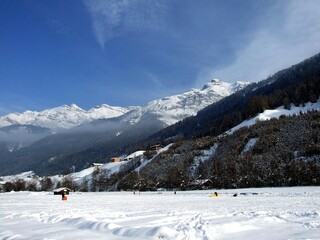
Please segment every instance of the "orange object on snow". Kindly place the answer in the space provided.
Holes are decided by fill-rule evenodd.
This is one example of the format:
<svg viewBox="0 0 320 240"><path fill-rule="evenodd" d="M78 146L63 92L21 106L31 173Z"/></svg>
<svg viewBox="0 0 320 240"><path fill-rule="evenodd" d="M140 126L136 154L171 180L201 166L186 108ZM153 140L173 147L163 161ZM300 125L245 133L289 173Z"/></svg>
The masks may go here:
<svg viewBox="0 0 320 240"><path fill-rule="evenodd" d="M67 196L63 196L63 199L61 200L67 200Z"/></svg>

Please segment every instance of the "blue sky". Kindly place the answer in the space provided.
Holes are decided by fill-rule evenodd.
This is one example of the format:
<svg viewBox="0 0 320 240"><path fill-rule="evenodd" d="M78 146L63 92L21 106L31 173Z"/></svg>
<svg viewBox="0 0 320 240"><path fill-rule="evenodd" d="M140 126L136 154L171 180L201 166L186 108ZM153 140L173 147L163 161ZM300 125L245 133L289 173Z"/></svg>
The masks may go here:
<svg viewBox="0 0 320 240"><path fill-rule="evenodd" d="M241 80L248 81L258 81L280 70L315 54L320 51L320 4L318 0L260 0L135 0L54 0L17 0L0 0L0 115L28 110L39 110L74 103L86 110L103 103L119 106L140 105L154 99L182 92L194 87L199 88L211 79L216 78L230 82Z"/></svg>

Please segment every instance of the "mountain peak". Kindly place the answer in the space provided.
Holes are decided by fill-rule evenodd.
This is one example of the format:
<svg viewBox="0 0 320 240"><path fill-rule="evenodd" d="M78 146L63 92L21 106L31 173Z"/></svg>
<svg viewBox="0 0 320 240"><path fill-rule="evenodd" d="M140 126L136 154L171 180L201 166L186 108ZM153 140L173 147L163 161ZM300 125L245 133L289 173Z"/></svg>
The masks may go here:
<svg viewBox="0 0 320 240"><path fill-rule="evenodd" d="M215 79L217 78L211 80L211 81L204 85L201 91L206 91L208 90L217 92L217 94L224 96L230 95L231 94L239 90L240 90L250 84L249 82L242 81L238 81L233 83L225 82L219 79Z"/></svg>
<svg viewBox="0 0 320 240"><path fill-rule="evenodd" d="M201 91L205 90L209 88L211 88L215 86L219 86L223 84L226 84L226 82L224 82L218 79L212 79L211 81L207 83L202 87Z"/></svg>
<svg viewBox="0 0 320 240"><path fill-rule="evenodd" d="M214 83L220 83L223 82L219 79L213 79L209 82Z"/></svg>
<svg viewBox="0 0 320 240"><path fill-rule="evenodd" d="M213 79L205 85L201 90L197 89L191 89L180 94L165 97L161 99L154 100L136 110L124 115L124 119L132 124L139 122L142 118L143 115L147 114L156 115L158 120L164 123L166 126L171 125L187 117L195 115L198 111L219 100L233 93L241 87L234 87L233 84L216 79Z"/></svg>
<svg viewBox="0 0 320 240"><path fill-rule="evenodd" d="M130 122L137 123L143 114L151 114L156 115L158 119L166 125L170 125L187 117L195 115L201 109L243 88L248 83L242 82L238 82L233 84L216 79L211 79L201 90L197 89L191 89L183 93L152 101L143 106L137 107L124 107L110 106L106 104L102 104L87 111L82 109L75 104L65 105L51 109L47 109L41 112L31 111L19 114L11 114L4 116L0 116L0 127L7 126L14 124L26 124L49 128L55 130L62 128L70 128L99 119L105 119L117 117L127 113L129 113L123 117Z"/></svg>
<svg viewBox="0 0 320 240"><path fill-rule="evenodd" d="M73 109L82 109L80 107L73 103L71 105L70 103L70 108Z"/></svg>
<svg viewBox="0 0 320 240"><path fill-rule="evenodd" d="M82 110L84 110L80 108L80 107L73 103L69 105L65 104L57 108L67 109L76 110L81 109Z"/></svg>

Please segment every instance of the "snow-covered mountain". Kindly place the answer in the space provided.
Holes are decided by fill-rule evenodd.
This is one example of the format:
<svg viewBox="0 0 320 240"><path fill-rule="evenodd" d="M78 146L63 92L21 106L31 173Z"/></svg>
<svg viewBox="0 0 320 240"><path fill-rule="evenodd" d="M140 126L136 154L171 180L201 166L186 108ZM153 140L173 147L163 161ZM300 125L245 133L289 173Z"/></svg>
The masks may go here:
<svg viewBox="0 0 320 240"><path fill-rule="evenodd" d="M112 107L105 105L86 111L74 105L69 106L65 105L60 107L37 112L26 111L20 114L15 113L0 117L0 125L13 125L18 126L24 124L49 128L56 133L26 144L18 139L12 144L6 141L0 150L0 164L6 164L7 168L2 172L13 172L26 171L31 169L41 174L58 173L72 168L81 169L87 167L88 161L103 161L121 153L126 147L147 137L178 121L190 116L195 115L198 111L244 87L249 84L241 82L231 84L215 79L200 89L192 89L181 94L175 95L152 101L143 106L126 108ZM58 131L59 128L72 128L64 131ZM96 156L99 151L100 156Z"/></svg>
<svg viewBox="0 0 320 240"><path fill-rule="evenodd" d="M149 114L157 116L157 119L161 121L168 126L173 124L187 117L196 115L198 111L219 100L243 88L249 84L248 82L242 82L228 83L217 79L213 79L208 83L201 89L192 89L185 92L181 94L175 95L152 101L143 106L138 107L132 111L128 112L127 114L123 115L124 119L132 124L138 123L143 116L148 113Z"/></svg>
<svg viewBox="0 0 320 240"><path fill-rule="evenodd" d="M110 106L105 104L96 107L86 111L74 104L48 109L40 112L34 111L26 111L22 113L13 113L0 117L0 127L1 127L19 124L22 125L31 125L49 128L53 130L63 128L71 128L75 126L95 120L100 119L106 119L110 118L117 117L135 108L133 107L129 107L127 108Z"/></svg>
<svg viewBox="0 0 320 240"><path fill-rule="evenodd" d="M22 113L12 113L4 116L0 116L0 127L8 126L17 124L24 125L31 125L49 128L55 130L63 128L68 129L86 123L99 119L107 119L117 117L123 115L123 121L133 124L137 123L143 115L150 114L155 116L167 126L175 123L187 117L195 115L198 111L211 104L239 90L249 84L246 82L229 83L214 79L200 89L192 89L181 94L175 95L152 101L143 106L135 107L119 107L103 104L87 111L74 104L57 107L39 112L35 111L26 111Z"/></svg>

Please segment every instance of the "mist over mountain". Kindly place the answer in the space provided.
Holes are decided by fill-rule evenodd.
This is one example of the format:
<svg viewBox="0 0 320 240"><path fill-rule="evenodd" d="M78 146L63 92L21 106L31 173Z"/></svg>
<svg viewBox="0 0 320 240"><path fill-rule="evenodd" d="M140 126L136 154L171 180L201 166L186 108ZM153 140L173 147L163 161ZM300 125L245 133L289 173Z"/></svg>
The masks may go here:
<svg viewBox="0 0 320 240"><path fill-rule="evenodd" d="M45 110L41 112L35 112L27 111L21 114L15 113L0 117L0 125L9 125L15 123L28 123L37 126L45 126L51 128L54 133L41 139L31 145L17 151L10 153L0 161L8 166L1 171L8 173L29 170L34 170L41 174L52 173L58 173L62 171L69 171L69 168L81 169L89 165L95 161L109 161L109 157L126 152L126 147L131 145L138 141L143 139L158 131L187 117L196 115L199 110L243 88L249 84L245 82L237 82L232 84L215 79L204 86L201 90L197 89L192 89L183 93L152 101L142 106L124 108L102 105L93 109L86 111L74 105L69 106L65 105L61 107Z"/></svg>
<svg viewBox="0 0 320 240"><path fill-rule="evenodd" d="M41 175L64 173L80 170L90 166L94 162L109 162L111 157L133 152L137 150L146 149L150 146L159 143L164 144L207 136L217 136L246 120L253 117L267 109L274 109L281 106L289 109L292 103L297 106L310 102L317 102L320 95L319 77L320 73L320 53L308 59L277 73L267 79L257 83L250 84L239 82L234 84L226 83L216 79L212 80L200 90L192 89L181 94L175 95L152 101L142 106L135 107L124 113L112 118L100 118L89 122L81 121L75 126L45 137L27 146L11 152L5 152L5 147L1 146L2 152L1 164L6 167L1 169L0 174L9 174L32 170ZM63 108L73 111L82 112L76 106ZM60 115L52 113L56 110L43 111L54 116ZM56 117L58 123L62 120ZM57 126L56 122L52 126Z"/></svg>
<svg viewBox="0 0 320 240"><path fill-rule="evenodd" d="M0 128L0 145L1 143L5 147L5 151L13 152L29 146L33 143L39 140L52 134L50 129L31 125L13 125L9 126Z"/></svg>

